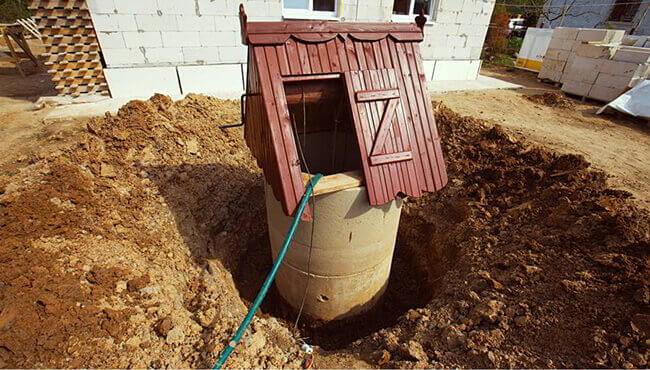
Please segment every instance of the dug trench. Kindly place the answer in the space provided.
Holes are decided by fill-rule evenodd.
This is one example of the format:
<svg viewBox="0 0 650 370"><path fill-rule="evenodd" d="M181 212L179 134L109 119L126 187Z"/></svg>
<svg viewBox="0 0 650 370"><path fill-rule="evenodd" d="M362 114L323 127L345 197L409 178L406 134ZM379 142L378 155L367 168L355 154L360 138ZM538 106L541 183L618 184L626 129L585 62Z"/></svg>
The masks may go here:
<svg viewBox="0 0 650 370"><path fill-rule="evenodd" d="M240 322L271 263L266 230L262 176L243 141L241 129L222 131L216 126L238 120L238 103L191 95L177 103L164 96L129 103L116 114L90 120L69 146L49 152L47 137L39 150L19 159L0 175L0 263L11 268L0 269L0 367L210 367ZM297 338L305 338L317 347L315 367L646 367L650 327L648 278L649 214L637 208L629 193L607 187L607 174L592 170L581 156L559 155L480 119L461 116L438 104L435 111L451 180L443 191L404 203L390 285L383 299L374 310L352 321L317 325L304 320L296 331L293 326L294 317L273 291L227 365L233 367L300 367L303 358Z"/></svg>

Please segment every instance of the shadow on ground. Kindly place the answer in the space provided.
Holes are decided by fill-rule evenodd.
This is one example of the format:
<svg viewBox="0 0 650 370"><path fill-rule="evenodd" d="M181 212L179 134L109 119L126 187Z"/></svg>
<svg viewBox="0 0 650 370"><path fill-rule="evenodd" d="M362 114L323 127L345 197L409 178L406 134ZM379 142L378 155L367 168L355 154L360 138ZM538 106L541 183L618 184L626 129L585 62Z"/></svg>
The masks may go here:
<svg viewBox="0 0 650 370"><path fill-rule="evenodd" d="M22 66L27 76L21 76L17 70L13 67L6 66L0 67L0 97L5 97L24 98L30 101L34 101L43 96L53 96L57 95L54 85L47 71L45 66L35 67L30 63L23 63Z"/></svg>
<svg viewBox="0 0 650 370"><path fill-rule="evenodd" d="M272 264L270 243L268 238L264 200L263 179L260 173L252 172L247 168L218 164L167 166L145 168L165 199L188 248L197 264L204 265L207 259L218 259L232 275L240 297L248 304L254 299ZM326 323L319 322L305 318L301 319L299 327L301 337L308 337L310 342L329 350L344 348L354 341L386 327L396 324L399 317L411 309L425 306L435 292L430 286L431 268L439 273L445 269L440 263L432 267L424 262L424 253L416 251L417 248L428 249L431 245L411 239L421 237L420 226L414 224L411 218L405 216L400 225L401 231L398 239L387 290L375 308L366 313L348 320ZM292 327L297 313L287 305L273 287L261 308L262 314L274 316L284 322L288 327ZM426 234L430 236L433 230L429 230Z"/></svg>

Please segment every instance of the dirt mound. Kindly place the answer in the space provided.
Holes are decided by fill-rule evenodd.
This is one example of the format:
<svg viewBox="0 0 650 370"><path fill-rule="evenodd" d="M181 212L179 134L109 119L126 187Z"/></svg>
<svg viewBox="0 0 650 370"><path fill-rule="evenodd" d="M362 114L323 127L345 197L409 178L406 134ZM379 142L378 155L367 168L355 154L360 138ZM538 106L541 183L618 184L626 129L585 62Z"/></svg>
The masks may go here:
<svg viewBox="0 0 650 370"><path fill-rule="evenodd" d="M648 322L648 285L647 250L650 242L649 215L635 208L628 200L629 194L607 188L604 174L588 170L588 163L580 156L558 155L511 136L498 126L490 127L478 120L458 115L443 106L437 106L436 113L450 169L450 184L444 191L413 201L406 207L400 230L400 237L431 271L429 282L421 288L436 291L428 305L404 316L397 326L379 332L354 344L374 364L389 367L429 366L456 367L645 367L647 363L647 332L634 322Z"/></svg>
<svg viewBox="0 0 650 370"><path fill-rule="evenodd" d="M542 94L526 95L525 98L535 103L545 105L550 107L559 108L570 109L575 107L575 105L571 99L566 97L563 93L557 92L547 92Z"/></svg>
<svg viewBox="0 0 650 370"><path fill-rule="evenodd" d="M90 120L74 146L41 159L4 180L0 201L0 260L13 268L0 270L0 367L206 367L210 365L246 310L229 273L244 255L247 243L264 234L262 195L261 176L244 145L240 130L218 130L218 125L239 119L238 103L191 95L175 104L167 97L158 95L147 101L133 101L122 107L116 115ZM258 319L245 343L265 341L268 334L282 339L265 346L249 347L239 351L243 361L233 360L234 367L277 366L297 361L289 332L274 319ZM165 331L158 323L165 322Z"/></svg>
<svg viewBox="0 0 650 370"><path fill-rule="evenodd" d="M12 268L0 269L0 367L210 367L243 316L270 265L261 175L243 141L241 129L219 130L218 125L239 120L239 103L192 95L176 103L160 94L147 101L131 101L116 114L89 120L73 146L39 158L17 173L2 171L0 185L0 262ZM649 216L635 208L627 193L607 188L605 174L592 171L581 156L557 154L531 145L498 127L437 105L436 113L450 173L450 184L439 193L408 201L403 213L391 279L385 298L373 312L350 322L292 329L293 316L272 293L227 365L234 367L299 367L302 359L296 339L301 336L320 347L315 366L450 367L645 367L647 363Z"/></svg>

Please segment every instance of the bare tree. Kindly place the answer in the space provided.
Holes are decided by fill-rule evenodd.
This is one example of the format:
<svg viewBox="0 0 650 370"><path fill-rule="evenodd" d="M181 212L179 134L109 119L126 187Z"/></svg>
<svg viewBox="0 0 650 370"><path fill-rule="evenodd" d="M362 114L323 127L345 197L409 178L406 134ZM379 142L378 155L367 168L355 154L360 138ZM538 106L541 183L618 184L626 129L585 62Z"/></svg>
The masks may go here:
<svg viewBox="0 0 650 370"><path fill-rule="evenodd" d="M578 0L564 0L561 5L555 5L553 0L502 0L498 2L516 3L516 6L510 6L509 13L519 13L524 14L527 19L530 18L542 20L551 23L560 19L562 24L565 18L575 18L589 14L600 14L591 8L582 5L590 5L578 2Z"/></svg>
<svg viewBox="0 0 650 370"><path fill-rule="evenodd" d="M552 1L548 1L545 5L541 10L540 14L540 18L544 19L551 23L559 19L561 19L560 26L564 23L564 19L567 17L577 18L585 15L590 14L598 15L599 13L591 9L586 7L581 10L580 7L576 7L576 0L564 0L563 6L552 6Z"/></svg>

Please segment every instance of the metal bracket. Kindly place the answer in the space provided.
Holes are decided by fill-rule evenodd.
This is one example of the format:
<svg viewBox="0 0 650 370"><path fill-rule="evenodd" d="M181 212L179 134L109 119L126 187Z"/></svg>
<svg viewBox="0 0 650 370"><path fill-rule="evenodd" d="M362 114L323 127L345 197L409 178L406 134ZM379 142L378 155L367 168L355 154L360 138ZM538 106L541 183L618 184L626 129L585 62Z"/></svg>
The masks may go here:
<svg viewBox="0 0 650 370"><path fill-rule="evenodd" d="M247 96L253 96L258 95L260 94L251 94L245 93L241 95L240 100L240 122L238 123L230 124L219 126L220 129L227 129L232 128L239 127L244 125L246 121L245 102Z"/></svg>

